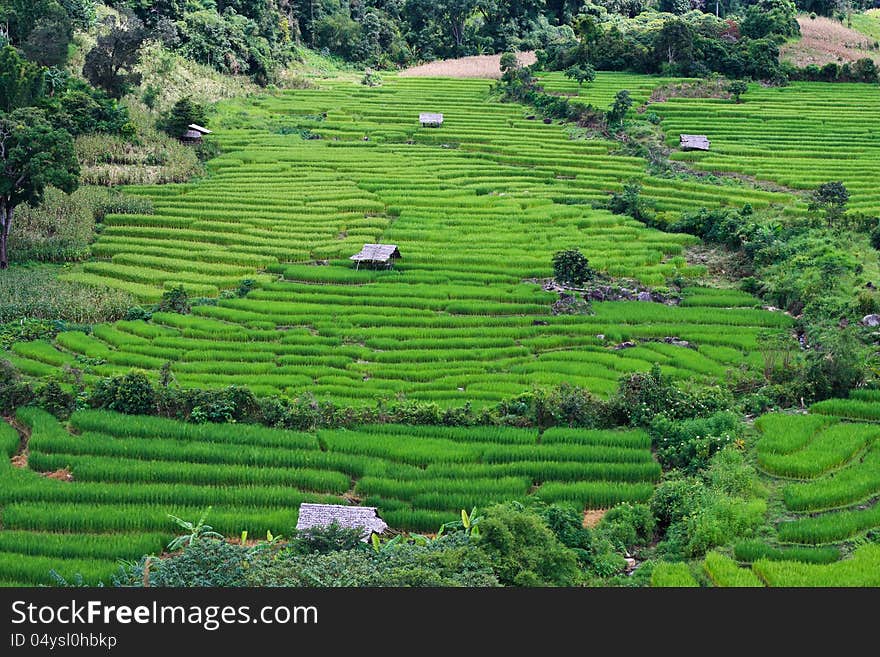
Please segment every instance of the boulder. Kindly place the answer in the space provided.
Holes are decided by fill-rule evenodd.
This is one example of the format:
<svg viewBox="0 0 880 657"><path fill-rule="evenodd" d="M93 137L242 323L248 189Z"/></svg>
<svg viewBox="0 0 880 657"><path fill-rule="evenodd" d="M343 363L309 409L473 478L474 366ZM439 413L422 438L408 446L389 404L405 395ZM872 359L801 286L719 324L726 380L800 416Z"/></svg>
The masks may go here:
<svg viewBox="0 0 880 657"><path fill-rule="evenodd" d="M871 327L875 327L880 326L880 314L870 314L863 317L861 321L863 325Z"/></svg>

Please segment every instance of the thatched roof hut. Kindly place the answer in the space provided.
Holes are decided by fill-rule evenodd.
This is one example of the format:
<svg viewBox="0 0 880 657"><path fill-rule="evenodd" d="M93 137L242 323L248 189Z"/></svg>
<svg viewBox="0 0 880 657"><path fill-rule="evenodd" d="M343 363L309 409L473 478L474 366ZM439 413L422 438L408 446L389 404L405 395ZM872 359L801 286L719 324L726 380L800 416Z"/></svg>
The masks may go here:
<svg viewBox="0 0 880 657"><path fill-rule="evenodd" d="M376 267L377 266L391 267L394 259L399 259L401 255L397 245L391 244L364 244L362 250L358 253L350 257L350 260L355 261L357 267L364 264Z"/></svg>
<svg viewBox="0 0 880 657"><path fill-rule="evenodd" d="M212 134L212 131L204 127L197 124L189 124L186 131L181 135L180 140L189 143L199 143L204 135Z"/></svg>
<svg viewBox="0 0 880 657"><path fill-rule="evenodd" d="M700 135L680 134L680 148L683 150L697 150L708 151L710 148L710 141L706 135Z"/></svg>
<svg viewBox="0 0 880 657"><path fill-rule="evenodd" d="M425 112L419 114L419 121L422 127L440 127L443 122L443 113L435 113Z"/></svg>
<svg viewBox="0 0 880 657"><path fill-rule="evenodd" d="M361 528L364 533L361 540L366 541L374 534L381 534L389 527L378 515L377 509L372 507L302 503L300 507L296 530L306 530L313 527L328 527L334 523L346 528Z"/></svg>

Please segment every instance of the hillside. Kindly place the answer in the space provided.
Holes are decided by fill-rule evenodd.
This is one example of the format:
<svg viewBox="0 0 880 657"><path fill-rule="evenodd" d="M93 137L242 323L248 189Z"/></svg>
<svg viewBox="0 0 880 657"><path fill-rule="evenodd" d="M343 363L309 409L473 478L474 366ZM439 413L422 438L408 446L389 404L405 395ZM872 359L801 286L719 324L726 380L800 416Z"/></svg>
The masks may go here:
<svg viewBox="0 0 880 657"><path fill-rule="evenodd" d="M869 58L875 61L880 60L880 51L875 47L878 37L876 27L869 17L854 16L853 29L833 19L820 16L813 18L803 15L798 17L801 35L799 39L787 43L780 48L780 57L785 61L789 61L800 67L811 65L822 66L830 62L839 63L848 62L852 63L862 58Z"/></svg>
<svg viewBox="0 0 880 657"><path fill-rule="evenodd" d="M779 0L732 8L572 6L567 3L311 3L147 3L46 2L0 5L0 447L0 586L140 586L159 598L163 587L726 587L877 586L880 485L880 190L878 12L853 15L852 28Z"/></svg>

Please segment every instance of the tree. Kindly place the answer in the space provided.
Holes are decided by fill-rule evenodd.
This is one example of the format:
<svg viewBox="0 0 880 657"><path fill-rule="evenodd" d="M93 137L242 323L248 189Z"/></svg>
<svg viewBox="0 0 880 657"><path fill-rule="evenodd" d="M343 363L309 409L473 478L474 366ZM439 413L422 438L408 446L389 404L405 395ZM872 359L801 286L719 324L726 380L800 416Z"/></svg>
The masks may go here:
<svg viewBox="0 0 880 657"><path fill-rule="evenodd" d="M569 285L579 285L588 280L592 279L596 273L590 268L588 260L578 249L569 249L556 252L553 257L554 277L558 282Z"/></svg>
<svg viewBox="0 0 880 657"><path fill-rule="evenodd" d="M632 106L633 102L628 91L629 90L620 90L615 96L614 102L606 114L606 118L608 123L613 126L621 123Z"/></svg>
<svg viewBox="0 0 880 657"><path fill-rule="evenodd" d="M582 65L573 65L566 69L564 73L566 77L576 81L580 88L584 82L590 83L594 81L596 73L594 68L589 64Z"/></svg>
<svg viewBox="0 0 880 657"><path fill-rule="evenodd" d="M47 80L44 69L20 57L16 49L10 46L0 49L0 112L10 112L17 108L35 104L45 93Z"/></svg>
<svg viewBox="0 0 880 657"><path fill-rule="evenodd" d="M758 0L758 2L748 7L740 24L741 35L756 39L775 34L787 37L800 35L800 28L797 22L797 9L794 2L790 0Z"/></svg>
<svg viewBox="0 0 880 657"><path fill-rule="evenodd" d="M670 66L676 64L689 64L693 60L694 40L695 34L694 29L688 22L679 18L665 20L654 41L655 56L658 60L665 59Z"/></svg>
<svg viewBox="0 0 880 657"><path fill-rule="evenodd" d="M504 52L500 58L500 68L502 75L519 67L519 62L515 52Z"/></svg>
<svg viewBox="0 0 880 657"><path fill-rule="evenodd" d="M71 136L66 131L53 128L43 111L35 108L22 108L8 114L0 112L0 164L2 168L0 179L0 269L6 269L8 265L7 243L16 207L22 203L37 203L41 200L46 186L51 185L66 192L72 192L78 184L79 167L76 157Z"/></svg>
<svg viewBox="0 0 880 657"><path fill-rule="evenodd" d="M68 47L73 35L73 25L66 11L59 5L53 2L47 4L46 11L37 20L29 32L27 38L22 41L21 48L27 58L38 64L46 66L57 66L66 62L68 54Z"/></svg>
<svg viewBox="0 0 880 657"><path fill-rule="evenodd" d="M187 96L176 101L172 108L162 115L157 123L158 127L171 136L179 138L186 132L190 124L197 124L203 126L207 124L206 110L203 105L193 101L191 97Z"/></svg>
<svg viewBox="0 0 880 657"><path fill-rule="evenodd" d="M139 61L141 47L147 38L148 34L142 22L136 16L123 14L122 20L117 21L116 17L111 16L106 19L104 24L108 31L98 38L96 46L87 53L82 73L93 85L103 88L111 97L119 99L133 86L140 84L141 74L136 72L135 68Z"/></svg>
<svg viewBox="0 0 880 657"><path fill-rule="evenodd" d="M842 217L845 212L849 197L848 191L841 181L834 181L821 184L811 195L811 199L809 205L809 210L814 212L819 211L824 212L829 228Z"/></svg>
<svg viewBox="0 0 880 657"><path fill-rule="evenodd" d="M736 103L741 103L741 95L747 92L748 88L747 83L741 80L735 80L728 83L727 90L731 95Z"/></svg>

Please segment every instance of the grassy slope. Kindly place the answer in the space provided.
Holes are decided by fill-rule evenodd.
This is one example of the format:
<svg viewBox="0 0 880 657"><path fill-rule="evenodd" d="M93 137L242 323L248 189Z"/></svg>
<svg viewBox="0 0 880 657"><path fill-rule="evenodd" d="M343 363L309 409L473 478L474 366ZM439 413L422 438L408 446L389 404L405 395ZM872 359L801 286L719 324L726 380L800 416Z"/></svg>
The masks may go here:
<svg viewBox="0 0 880 657"><path fill-rule="evenodd" d="M853 16L853 30L835 20L823 17L812 19L802 14L798 19L801 29L801 37L784 44L780 49L780 60L789 61L799 66L816 65L821 66L830 62L852 62L865 57L880 60L880 52L869 49L869 43L877 37L866 38L866 33L857 30L857 18L863 23L869 21L876 27L876 19Z"/></svg>

